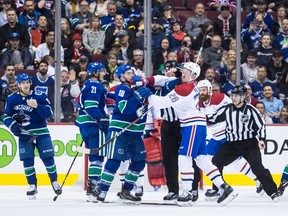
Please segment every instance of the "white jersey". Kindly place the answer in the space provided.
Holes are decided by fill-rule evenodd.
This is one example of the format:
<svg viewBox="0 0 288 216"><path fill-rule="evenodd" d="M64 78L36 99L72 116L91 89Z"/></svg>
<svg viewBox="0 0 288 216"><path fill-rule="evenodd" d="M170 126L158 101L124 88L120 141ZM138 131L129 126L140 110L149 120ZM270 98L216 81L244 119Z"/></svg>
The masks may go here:
<svg viewBox="0 0 288 216"><path fill-rule="evenodd" d="M183 83L176 86L174 90L169 93L164 97L161 97L154 95L149 96L148 100L151 105L160 109L169 107L173 107L180 121L182 127L194 125L202 125L206 126L206 119L205 115L201 113L198 105L199 103L199 93L197 88L195 88L196 84L195 82L191 83Z"/></svg>
<svg viewBox="0 0 288 216"><path fill-rule="evenodd" d="M221 107L232 102L230 98L224 94L222 93L216 93L212 94L208 103L203 102L199 102L199 106L202 113L206 115L213 114ZM218 140L220 140L226 138L225 133L226 124L225 122L221 122L213 125L208 125L208 126L212 133L213 139Z"/></svg>

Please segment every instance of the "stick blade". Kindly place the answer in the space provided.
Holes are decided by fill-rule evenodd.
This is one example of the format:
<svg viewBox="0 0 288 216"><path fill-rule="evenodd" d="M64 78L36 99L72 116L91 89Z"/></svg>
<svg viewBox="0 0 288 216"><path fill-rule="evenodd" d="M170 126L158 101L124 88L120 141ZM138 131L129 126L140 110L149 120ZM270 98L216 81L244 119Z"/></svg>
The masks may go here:
<svg viewBox="0 0 288 216"><path fill-rule="evenodd" d="M77 152L79 152L85 154L90 154L90 149L88 149L82 146L77 146Z"/></svg>

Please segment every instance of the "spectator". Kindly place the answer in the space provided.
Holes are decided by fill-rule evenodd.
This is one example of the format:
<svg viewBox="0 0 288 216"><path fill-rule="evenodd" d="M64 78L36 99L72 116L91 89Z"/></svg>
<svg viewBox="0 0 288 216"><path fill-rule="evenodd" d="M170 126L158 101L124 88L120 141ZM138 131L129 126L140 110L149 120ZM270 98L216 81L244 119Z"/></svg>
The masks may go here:
<svg viewBox="0 0 288 216"><path fill-rule="evenodd" d="M211 40L211 46L203 50L203 54L204 62L209 63L210 63L213 68L219 71L221 61L224 50L221 46L221 41L222 43L221 37L218 35L214 35Z"/></svg>
<svg viewBox="0 0 288 216"><path fill-rule="evenodd" d="M128 23L133 22L141 17L140 13L140 9L138 5L137 5L135 0L126 0L125 3L125 7L119 8L118 9L119 13L123 15L124 21L126 23Z"/></svg>
<svg viewBox="0 0 288 216"><path fill-rule="evenodd" d="M283 18L281 22L282 24L282 31L276 35L273 41L273 46L275 49L279 49L286 48L288 47L288 41L287 37L288 33L288 18L284 18L284 20Z"/></svg>
<svg viewBox="0 0 288 216"><path fill-rule="evenodd" d="M11 7L12 3L12 0L3 0L2 3L2 11L0 13L0 27L1 27L6 24L7 24L8 20L7 17L7 13L8 9L13 8ZM16 18L17 20L17 17Z"/></svg>
<svg viewBox="0 0 288 216"><path fill-rule="evenodd" d="M272 118L266 115L265 110L265 105L262 101L258 101L255 107L257 107L255 108L259 111L260 115L264 120L265 124L273 124L273 122Z"/></svg>
<svg viewBox="0 0 288 216"><path fill-rule="evenodd" d="M54 16L55 16L55 3L54 5L55 0L34 0L36 4L36 10L40 12L42 14L46 16L48 20ZM67 0L59 0L57 1L61 1L61 16L64 17L65 15L65 5L67 4ZM54 27L54 24L53 25Z"/></svg>
<svg viewBox="0 0 288 216"><path fill-rule="evenodd" d="M222 90L223 93L230 97L231 93L231 90L235 87L237 79L237 72L235 67L234 67L230 70L229 71L229 78L225 84L223 85Z"/></svg>
<svg viewBox="0 0 288 216"><path fill-rule="evenodd" d="M107 64L105 65L106 71L106 73L104 77L104 80L109 81L107 82L112 83L114 81L115 81L114 73L118 66L117 63L117 57L118 57L116 53L112 51L110 51L107 55Z"/></svg>
<svg viewBox="0 0 288 216"><path fill-rule="evenodd" d="M237 1L235 0L209 0L208 4L207 4L210 9L210 10L215 11L220 11L224 5L226 7L230 10L233 11L235 8L236 10L236 5Z"/></svg>
<svg viewBox="0 0 288 216"><path fill-rule="evenodd" d="M173 20L175 20L175 16L173 15L173 11L171 6L169 5L164 5L163 8L163 14L161 19L160 17L160 25L163 26L163 30L166 36L168 36L172 31L171 32Z"/></svg>
<svg viewBox="0 0 288 216"><path fill-rule="evenodd" d="M85 28L89 28L89 23L91 18L95 16L95 14L91 13L89 10L89 2L86 0L80 0L79 3L80 11L73 14L71 20L72 24L72 28L76 30L80 33L82 33Z"/></svg>
<svg viewBox="0 0 288 216"><path fill-rule="evenodd" d="M288 106L286 105L287 106L283 106L281 109L279 116L279 118L277 117L273 117L273 122L279 124L288 124Z"/></svg>
<svg viewBox="0 0 288 216"><path fill-rule="evenodd" d="M204 75L206 80L210 81L211 85L212 84L216 82L218 82L217 75L214 69L212 68L208 68L205 72L205 73Z"/></svg>
<svg viewBox="0 0 288 216"><path fill-rule="evenodd" d="M267 78L267 71L266 67L262 65L257 68L257 78L255 81L249 82L248 83L249 86L251 86L252 92L252 96L259 100L260 99L263 97L263 86L267 85L271 85L274 93L275 93L276 96L276 88L272 81Z"/></svg>
<svg viewBox="0 0 288 216"><path fill-rule="evenodd" d="M105 31L106 31L107 28L111 26L115 26L115 22L114 22L116 14L116 6L115 2L108 2L107 5L107 13L108 11L107 15L102 16L100 19L101 29Z"/></svg>
<svg viewBox="0 0 288 216"><path fill-rule="evenodd" d="M53 52L54 52L55 40L55 33L53 29L49 29L46 38L46 42L41 44L36 48L35 55L35 63L38 64L42 59L45 55L50 55L52 51ZM64 62L64 50L62 46L61 47L61 62Z"/></svg>
<svg viewBox="0 0 288 216"><path fill-rule="evenodd" d="M236 20L234 16L230 13L230 9L228 5L222 5L221 8L221 12L217 18L213 21L214 33L221 36L222 38L222 47L226 49L227 50L229 46L230 42L236 35Z"/></svg>
<svg viewBox="0 0 288 216"><path fill-rule="evenodd" d="M272 47L271 46L271 37L270 33L267 32L263 34L261 38L261 45L257 48L253 50L257 53L257 57L256 64L259 65L265 65L271 60L272 56L275 51L276 50Z"/></svg>
<svg viewBox="0 0 288 216"><path fill-rule="evenodd" d="M241 66L241 79L243 79L244 83L252 82L256 80L257 78L257 72L258 66L256 63L256 56L257 56L255 52L253 51L249 51L247 54L246 60Z"/></svg>
<svg viewBox="0 0 288 216"><path fill-rule="evenodd" d="M169 45L169 40L167 38L163 38L160 43L160 48L159 48L153 53L152 58L153 67L154 75L160 74L160 75L162 74L162 70L161 65L162 65L166 62L168 53L172 50L171 49Z"/></svg>
<svg viewBox="0 0 288 216"><path fill-rule="evenodd" d="M19 17L19 24L20 24L28 28L29 33L30 32L38 27L37 26L38 17L42 14L37 11L35 11L35 5L34 0L25 0L24 7L25 11L20 14Z"/></svg>
<svg viewBox="0 0 288 216"><path fill-rule="evenodd" d="M213 82L215 83L212 83L212 90L213 94L216 93L220 93L221 91L221 84L217 82Z"/></svg>
<svg viewBox="0 0 288 216"><path fill-rule="evenodd" d="M192 40L190 36L186 35L185 35L182 41L181 47L180 49L176 51L177 55L177 62L183 63L186 62L192 62L194 58L193 57L194 53L192 49Z"/></svg>
<svg viewBox="0 0 288 216"><path fill-rule="evenodd" d="M133 59L133 51L136 47L136 44L129 40L129 36L127 31L125 30L120 30L118 33L119 41L121 45L121 53L123 57L124 61L124 64L126 64Z"/></svg>
<svg viewBox="0 0 288 216"><path fill-rule="evenodd" d="M172 31L168 36L170 46L173 51L177 51L177 50L181 49L182 43L183 40L186 34L182 30L182 28L180 20L176 20L178 19L174 20L173 19L172 26Z"/></svg>
<svg viewBox="0 0 288 216"><path fill-rule="evenodd" d="M88 65L89 61L89 59L85 56L80 56L79 58L79 62L74 64L71 64L69 67L69 74L73 74L75 73L81 90L83 86L88 77L87 70Z"/></svg>
<svg viewBox="0 0 288 216"><path fill-rule="evenodd" d="M288 105L288 70L286 70L283 75L280 81L279 86L279 99L281 99L285 105Z"/></svg>
<svg viewBox="0 0 288 216"><path fill-rule="evenodd" d="M104 49L105 33L105 32L100 29L100 22L99 17L92 17L90 20L90 24L88 29L84 29L83 36L83 44L88 51L89 51L91 55L100 55Z"/></svg>
<svg viewBox="0 0 288 216"><path fill-rule="evenodd" d="M20 91L19 90L18 85L16 81L16 79L10 79L9 82L8 86L9 94L16 92Z"/></svg>
<svg viewBox="0 0 288 216"><path fill-rule="evenodd" d="M9 65L9 64L5 66L4 69L4 74L1 78L1 80L5 81L8 85L10 79L16 79L15 72L15 66L13 65Z"/></svg>
<svg viewBox="0 0 288 216"><path fill-rule="evenodd" d="M52 55L45 55L42 59L42 60L47 62L48 64L48 70L47 75L50 77L54 78L55 74L55 65L54 52L51 52ZM61 70L60 68L61 72L63 70L68 70L68 69L65 65L64 67L61 63Z"/></svg>
<svg viewBox="0 0 288 216"><path fill-rule="evenodd" d="M205 63L203 57L202 53L196 52L198 53L194 53L194 58L193 62L197 63L200 67L201 71L200 70L200 74L196 80L199 81L205 79L205 73L208 68L212 68L210 64L209 63Z"/></svg>
<svg viewBox="0 0 288 216"><path fill-rule="evenodd" d="M65 65L69 66L68 67L72 64L78 64L80 60L79 57L81 56L85 56L87 57L89 62L91 62L91 56L88 50L83 46L82 42L82 38L80 34L78 33L77 33L73 35L72 39L73 43L73 47L72 48L68 48L66 53L68 54L65 57Z"/></svg>
<svg viewBox="0 0 288 216"><path fill-rule="evenodd" d="M145 73L143 72L144 62L144 51L140 49L134 49L133 52L133 59L130 63L129 65L132 67L134 67L136 71L135 72L134 74L138 76L145 77Z"/></svg>
<svg viewBox="0 0 288 216"><path fill-rule="evenodd" d="M245 101L250 104L254 106L255 108L258 101L257 99L252 96L252 92L253 94L251 87L247 84L245 84L246 90L247 88L247 93Z"/></svg>
<svg viewBox="0 0 288 216"><path fill-rule="evenodd" d="M79 10L79 2L81 1L77 0L70 0L72 1L68 2L67 3L65 6L65 13L66 17L70 18L68 19L72 18L72 15L78 12L79 12L80 8Z"/></svg>
<svg viewBox="0 0 288 216"><path fill-rule="evenodd" d="M268 12L274 12L281 6L283 6L287 8L288 6L288 2L285 0L280 0L272 1L274 0L269 0L268 3Z"/></svg>
<svg viewBox="0 0 288 216"><path fill-rule="evenodd" d="M263 14L256 14L255 16L255 20L254 20L249 24L249 28L246 29L241 32L241 37L242 41L244 44L244 48L245 50L249 50L254 48L258 48L260 45L260 39L264 33L270 34L270 30L267 27L263 21Z"/></svg>
<svg viewBox="0 0 288 216"><path fill-rule="evenodd" d="M279 117L279 116L281 109L284 105L282 101L273 96L274 92L273 93L273 89L271 85L268 84L263 87L263 99L259 100L262 101L265 105L265 113L273 119L273 117Z"/></svg>
<svg viewBox="0 0 288 216"><path fill-rule="evenodd" d="M231 73L231 70L235 68L236 66L236 52L233 50L229 50L227 53L227 58L222 57L222 61L220 67L219 73L221 78L221 83L224 85L229 77L229 73Z"/></svg>
<svg viewBox="0 0 288 216"><path fill-rule="evenodd" d="M73 35L71 29L70 22L65 18L61 18L61 44L64 50L64 56L66 55L67 49L71 48L73 45Z"/></svg>
<svg viewBox="0 0 288 216"><path fill-rule="evenodd" d="M109 0L94 0L93 2L92 0L89 7L91 8L89 10L90 12L95 14L96 16L101 17L105 15L107 15L108 11L107 13L107 4L112 1Z"/></svg>
<svg viewBox="0 0 288 216"><path fill-rule="evenodd" d="M61 122L73 122L75 121L74 108L72 101L73 99L79 95L81 91L79 85L79 84L76 78L76 73L70 72L69 74L67 70L63 70L62 69L60 78L61 88L60 93L61 91Z"/></svg>
<svg viewBox="0 0 288 216"><path fill-rule="evenodd" d="M252 22L256 19L257 21L256 15L261 14L262 14L263 20L264 21L263 25L266 25L269 32L272 32L274 27L274 21L272 15L266 12L267 4L266 0L256 0L256 5L255 3L256 9L256 11L253 11L247 15L246 19L244 21L242 28L242 30L245 30L251 28L251 22Z"/></svg>
<svg viewBox="0 0 288 216"><path fill-rule="evenodd" d="M27 28L16 22L16 17L17 17L15 9L11 8L9 8L6 12L8 21L9 22L1 27L0 28L0 36L1 34L0 41L0 48L2 51L3 53L3 49L8 47L9 45L9 41L10 33L13 32L17 32L20 36L20 44L24 47L29 48L30 44L30 37Z"/></svg>
<svg viewBox="0 0 288 216"><path fill-rule="evenodd" d="M4 66L12 64L13 65L14 65L16 70L22 70L27 68L27 66L32 65L32 62L30 53L28 49L29 48L24 47L21 45L20 44L20 37L19 33L15 32L10 32L9 46L3 54L2 61L2 62Z"/></svg>
<svg viewBox="0 0 288 216"><path fill-rule="evenodd" d="M48 24L46 16L42 15L41 14L38 18L38 27L30 32L32 41L32 46L34 46L36 48L41 44L46 42L46 37L48 33L48 31L47 24Z"/></svg>
<svg viewBox="0 0 288 216"><path fill-rule="evenodd" d="M274 24L273 35L277 35L277 34L282 32L283 30L282 21L284 18L288 18L287 13L287 8L283 5L279 5L277 8L277 16L275 21L274 19Z"/></svg>
<svg viewBox="0 0 288 216"><path fill-rule="evenodd" d="M203 4L201 3L197 3L194 10L195 15L190 17L186 20L185 28L185 32L191 37L195 40L201 30L201 25L208 21L212 22L206 17L205 12L205 8Z"/></svg>
<svg viewBox="0 0 288 216"><path fill-rule="evenodd" d="M270 61L267 66L267 78L273 81L274 84L278 85L282 77L287 70L288 72L288 65L284 60L284 58L282 52L279 50L275 50Z"/></svg>
<svg viewBox="0 0 288 216"><path fill-rule="evenodd" d="M200 50L202 46L202 50L203 49L207 48L211 46L211 40L214 34L214 32L213 23L210 21L206 21L208 22L204 22L204 23L201 27L201 31L196 38L193 43L193 49L196 50Z"/></svg>

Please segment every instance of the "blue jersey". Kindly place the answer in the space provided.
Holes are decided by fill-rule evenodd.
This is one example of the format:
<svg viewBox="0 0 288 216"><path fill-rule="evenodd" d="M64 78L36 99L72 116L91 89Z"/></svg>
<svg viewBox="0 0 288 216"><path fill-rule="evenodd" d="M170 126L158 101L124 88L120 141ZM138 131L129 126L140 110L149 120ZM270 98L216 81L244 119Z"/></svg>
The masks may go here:
<svg viewBox="0 0 288 216"><path fill-rule="evenodd" d="M79 103L80 107L79 114L76 120L75 124L80 127L83 126L97 126L97 124L96 120L102 118L100 117L106 116L105 108L107 91L99 81L90 79L86 81L80 95L79 99Z"/></svg>
<svg viewBox="0 0 288 216"><path fill-rule="evenodd" d="M46 122L46 119L51 117L52 113L53 115L49 100L47 99L46 95L41 92L37 91L31 91L29 96L23 96L18 92L12 94L8 96L6 105L5 112L3 119L4 119L4 123L8 128L13 121L17 118L21 117L22 121L22 127L21 138L31 137L31 135L40 136L50 136L49 133ZM37 108L34 108L26 104L28 99L35 99L38 104Z"/></svg>
<svg viewBox="0 0 288 216"><path fill-rule="evenodd" d="M146 109L137 99L134 95L134 93L132 89L128 86L124 84L121 84L116 88L115 93L115 100L116 104L115 108L113 112L112 119L109 126L109 131L120 131L136 119L138 118L137 114L137 110ZM123 133L126 133L124 134L138 135L142 135L145 128L146 120L146 115Z"/></svg>

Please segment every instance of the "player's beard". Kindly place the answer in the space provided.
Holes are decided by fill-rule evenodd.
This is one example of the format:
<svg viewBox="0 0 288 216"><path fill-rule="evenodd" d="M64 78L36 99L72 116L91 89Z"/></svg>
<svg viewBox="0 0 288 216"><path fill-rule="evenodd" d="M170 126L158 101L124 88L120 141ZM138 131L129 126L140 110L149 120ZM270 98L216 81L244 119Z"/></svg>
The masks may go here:
<svg viewBox="0 0 288 216"><path fill-rule="evenodd" d="M199 97L199 101L202 101L203 102L208 100L209 96L208 94L200 94Z"/></svg>

